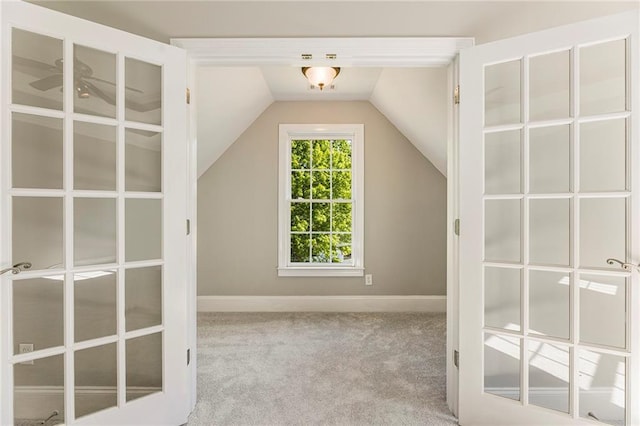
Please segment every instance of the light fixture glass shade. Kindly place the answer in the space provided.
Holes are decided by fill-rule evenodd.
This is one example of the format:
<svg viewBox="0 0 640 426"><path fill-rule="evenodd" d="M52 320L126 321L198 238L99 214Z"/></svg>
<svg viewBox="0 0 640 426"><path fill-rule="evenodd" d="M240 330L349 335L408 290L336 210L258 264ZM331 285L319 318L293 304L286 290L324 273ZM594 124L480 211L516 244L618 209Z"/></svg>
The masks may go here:
<svg viewBox="0 0 640 426"><path fill-rule="evenodd" d="M321 91L325 86L330 85L340 71L340 67L303 67L302 72L312 85L319 87Z"/></svg>

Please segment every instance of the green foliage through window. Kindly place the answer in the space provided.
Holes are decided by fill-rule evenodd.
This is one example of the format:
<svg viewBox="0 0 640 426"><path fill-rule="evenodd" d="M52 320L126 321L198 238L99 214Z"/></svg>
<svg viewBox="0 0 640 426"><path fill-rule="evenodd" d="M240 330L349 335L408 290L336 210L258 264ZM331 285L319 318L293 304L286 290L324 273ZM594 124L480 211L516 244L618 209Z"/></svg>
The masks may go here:
<svg viewBox="0 0 640 426"><path fill-rule="evenodd" d="M351 262L352 246L352 147L351 140L345 139L335 140L320 139L316 140L291 140L291 198L290 207L291 219L290 223L291 263L347 263Z"/></svg>

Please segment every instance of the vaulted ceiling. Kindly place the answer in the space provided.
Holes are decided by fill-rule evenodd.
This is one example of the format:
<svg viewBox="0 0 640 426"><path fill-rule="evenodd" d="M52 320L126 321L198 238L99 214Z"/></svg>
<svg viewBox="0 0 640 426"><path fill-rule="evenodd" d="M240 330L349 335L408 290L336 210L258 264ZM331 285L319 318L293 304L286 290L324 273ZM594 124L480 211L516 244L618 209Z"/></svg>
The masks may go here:
<svg viewBox="0 0 640 426"><path fill-rule="evenodd" d="M198 151L198 175L205 172L261 113L274 101L307 101L364 100L369 101L392 122L441 173L446 174L447 129L446 125L447 77L445 68L343 68L333 87L322 91L311 89L298 67L218 67L202 66L197 71Z"/></svg>

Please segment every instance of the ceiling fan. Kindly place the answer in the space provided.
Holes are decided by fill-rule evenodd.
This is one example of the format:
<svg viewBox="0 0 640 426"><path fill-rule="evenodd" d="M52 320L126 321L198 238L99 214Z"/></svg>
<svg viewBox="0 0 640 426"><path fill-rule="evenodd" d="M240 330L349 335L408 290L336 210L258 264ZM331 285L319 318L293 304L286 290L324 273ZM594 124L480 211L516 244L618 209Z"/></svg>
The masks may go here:
<svg viewBox="0 0 640 426"><path fill-rule="evenodd" d="M42 71L51 74L30 83L30 86L40 91L44 91L63 86L63 70L64 60L61 58L56 60L53 65L14 55L13 60L14 67L23 68L29 68L33 71ZM93 71L91 67L78 59L74 57L74 81L75 91L78 97L84 99L94 96L99 98L112 105L115 105L115 99L92 83L93 81L115 86L115 83L102 79L93 76ZM126 89L138 93L144 93L140 90L133 88L127 86Z"/></svg>

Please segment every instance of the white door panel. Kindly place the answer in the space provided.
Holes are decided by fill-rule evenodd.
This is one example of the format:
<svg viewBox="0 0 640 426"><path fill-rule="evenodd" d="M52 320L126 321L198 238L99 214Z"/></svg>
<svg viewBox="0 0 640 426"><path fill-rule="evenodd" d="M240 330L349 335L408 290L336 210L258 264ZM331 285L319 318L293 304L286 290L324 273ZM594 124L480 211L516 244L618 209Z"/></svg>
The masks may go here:
<svg viewBox="0 0 640 426"><path fill-rule="evenodd" d="M181 424L187 421L189 394L187 358L186 243L186 56L184 50L26 3L2 2L0 6L2 21L1 152L0 267L28 261L32 266L18 273L1 276L0 424L37 422L46 419L67 424Z"/></svg>
<svg viewBox="0 0 640 426"><path fill-rule="evenodd" d="M639 45L639 14L632 12L570 25L471 48L461 51L460 158L461 181L460 200L461 235L460 240L460 424L582 424L586 422L635 425L640 424L640 297L637 268L624 269L609 257L633 264L640 262L638 225L640 191L638 121Z"/></svg>

